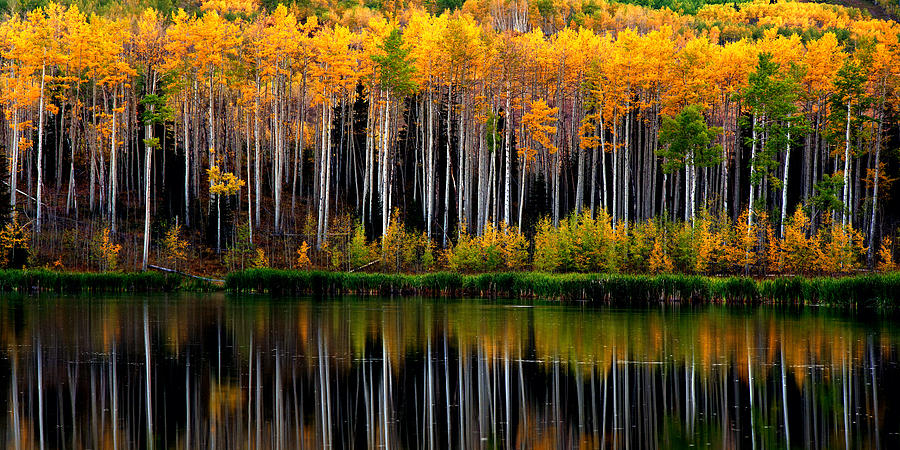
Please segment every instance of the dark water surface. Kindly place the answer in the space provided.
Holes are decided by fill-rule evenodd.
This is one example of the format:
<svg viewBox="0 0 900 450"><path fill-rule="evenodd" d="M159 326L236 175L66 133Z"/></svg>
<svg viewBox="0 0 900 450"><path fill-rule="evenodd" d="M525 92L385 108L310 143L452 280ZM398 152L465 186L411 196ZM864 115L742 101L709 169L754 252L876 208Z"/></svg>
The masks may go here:
<svg viewBox="0 0 900 450"><path fill-rule="evenodd" d="M900 335L894 319L848 317L819 309L796 312L767 309L737 310L719 307L621 310L552 305L521 307L478 301L344 299L339 301L282 300L214 294L115 298L0 299L0 406L0 443L5 448L427 448L736 448L900 448Z"/></svg>

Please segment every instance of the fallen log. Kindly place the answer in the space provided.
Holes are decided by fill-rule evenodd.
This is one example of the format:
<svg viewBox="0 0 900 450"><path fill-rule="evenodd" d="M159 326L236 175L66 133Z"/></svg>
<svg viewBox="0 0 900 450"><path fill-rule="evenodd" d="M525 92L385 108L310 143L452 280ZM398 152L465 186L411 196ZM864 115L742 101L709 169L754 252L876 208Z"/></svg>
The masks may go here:
<svg viewBox="0 0 900 450"><path fill-rule="evenodd" d="M203 277L182 272L177 270L154 265L148 263L148 268L167 273L173 273L184 276L209 282L225 284L223 279L219 279Z"/></svg>
<svg viewBox="0 0 900 450"><path fill-rule="evenodd" d="M381 261L382 260L378 259L356 268L349 271L351 273L364 269Z"/></svg>

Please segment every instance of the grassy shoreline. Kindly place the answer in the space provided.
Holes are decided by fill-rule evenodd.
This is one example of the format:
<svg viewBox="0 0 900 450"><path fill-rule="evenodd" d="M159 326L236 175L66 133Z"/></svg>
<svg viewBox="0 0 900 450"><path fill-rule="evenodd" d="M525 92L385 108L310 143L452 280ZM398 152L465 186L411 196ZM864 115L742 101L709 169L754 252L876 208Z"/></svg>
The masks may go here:
<svg viewBox="0 0 900 450"><path fill-rule="evenodd" d="M97 293L133 293L172 292L180 290L199 290L203 287L180 275L152 272L67 272L44 269L24 269L22 270L0 270L0 292L14 292L25 294L46 292L70 294Z"/></svg>
<svg viewBox="0 0 900 450"><path fill-rule="evenodd" d="M225 279L225 289L232 293L251 292L279 295L303 295L332 296L345 294L368 295L412 295L427 296L540 299L551 300L581 300L599 304L640 305L671 303L751 305L762 304L789 305L813 305L874 308L892 308L900 305L900 273L841 277L783 277L761 280L745 277L719 277L692 275L553 274L532 272L492 273L469 275L446 272L419 275L261 269L249 269L229 273Z"/></svg>
<svg viewBox="0 0 900 450"><path fill-rule="evenodd" d="M224 289L231 293L264 293L276 296L307 295L326 297L345 295L378 295L497 298L584 301L599 304L624 305L645 305L679 303L691 304L768 305L814 305L859 308L894 308L900 306L900 273L862 275L842 277L780 277L759 280L749 277L721 277L694 275L649 275L518 272L473 274L442 272L423 274L348 273L344 272L265 269L247 269L226 274ZM37 293L44 292L74 294L85 293L135 293L215 290L223 287L177 275L155 272L100 273L86 272L60 272L44 269L24 270L0 270L0 292Z"/></svg>

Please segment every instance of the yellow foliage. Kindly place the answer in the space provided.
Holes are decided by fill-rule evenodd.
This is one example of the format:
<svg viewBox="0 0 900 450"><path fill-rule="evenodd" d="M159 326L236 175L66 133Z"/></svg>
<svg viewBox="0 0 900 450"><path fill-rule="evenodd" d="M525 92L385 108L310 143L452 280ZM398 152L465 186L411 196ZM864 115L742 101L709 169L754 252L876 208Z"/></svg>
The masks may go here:
<svg viewBox="0 0 900 450"><path fill-rule="evenodd" d="M891 237L885 236L882 240L878 254L878 263L877 270L883 273L892 272L897 270L897 267L894 261L892 249L891 251L892 244Z"/></svg>
<svg viewBox="0 0 900 450"><path fill-rule="evenodd" d="M383 235L381 242L381 264L385 270L394 272L405 271L415 271L434 264L433 250L434 244L427 236L409 231L400 219L399 209L395 209L391 217L390 225Z"/></svg>
<svg viewBox="0 0 900 450"><path fill-rule="evenodd" d="M165 233L160 243L161 251L166 262L173 264L173 268L177 270L178 264L186 259L186 253L188 246L188 242L181 238L181 224L173 224Z"/></svg>
<svg viewBox="0 0 900 450"><path fill-rule="evenodd" d="M269 267L269 260L266 256L262 248L256 248L256 255L251 262L252 268L265 268Z"/></svg>
<svg viewBox="0 0 900 450"><path fill-rule="evenodd" d="M545 100L541 99L530 102L530 110L522 116L522 122L525 126L533 140L539 143L552 154L557 151L557 147L553 144L552 137L557 131L555 124L557 120L556 115L559 110L558 106L550 109Z"/></svg>
<svg viewBox="0 0 900 450"><path fill-rule="evenodd" d="M864 239L861 232L848 225L841 225L831 220L831 215L827 214L824 222L816 234L814 244L818 249L816 263L820 272L829 273L849 273L862 267L863 258L867 250L863 243Z"/></svg>
<svg viewBox="0 0 900 450"><path fill-rule="evenodd" d="M116 270L118 261L118 255L122 245L115 244L110 235L110 231L109 227L104 227L101 232L95 235L92 241L91 249L92 257L98 264L101 271L112 271Z"/></svg>
<svg viewBox="0 0 900 450"><path fill-rule="evenodd" d="M364 230L361 224L357 224L354 228L352 237L348 245L347 251L350 265L352 269L358 268L370 263L374 259L373 255L377 252L366 240Z"/></svg>
<svg viewBox="0 0 900 450"><path fill-rule="evenodd" d="M258 2L251 0L203 0L201 3L201 11L216 11L220 13L239 13L248 14L258 10Z"/></svg>
<svg viewBox="0 0 900 450"><path fill-rule="evenodd" d="M311 262L308 255L309 250L309 246L307 242L303 241L299 247L296 252L297 253L296 266L303 269L307 269L311 267Z"/></svg>
<svg viewBox="0 0 900 450"><path fill-rule="evenodd" d="M780 273L783 269L783 260L781 242L777 237L770 221L766 220L765 225L766 232L765 259L767 271L768 272Z"/></svg>
<svg viewBox="0 0 900 450"><path fill-rule="evenodd" d="M474 272L488 272L500 270L521 270L525 268L528 258L528 243L524 235L515 227L502 222L499 228L494 226L492 222L487 222L480 236L469 236L466 224L461 224L456 245L448 249L445 254L450 268L457 271Z"/></svg>
<svg viewBox="0 0 900 450"><path fill-rule="evenodd" d="M756 247L758 228L757 224L748 224L749 210L744 210L733 225L723 231L723 238L724 246L726 250L723 255L723 262L729 271L742 270L747 267L756 263L757 259L757 254Z"/></svg>
<svg viewBox="0 0 900 450"><path fill-rule="evenodd" d="M713 221L707 213L703 213L695 220L694 227L694 237L696 250L694 270L699 273L707 273L711 271L723 248L719 235L713 228Z"/></svg>
<svg viewBox="0 0 900 450"><path fill-rule="evenodd" d="M535 270L546 272L553 272L560 268L562 261L560 241L559 236L562 234L558 228L554 227L549 219L543 218L538 223L534 241L534 266Z"/></svg>
<svg viewBox="0 0 900 450"><path fill-rule="evenodd" d="M810 237L810 221L802 209L798 208L784 226L784 235L779 245L780 262L779 267L782 271L790 273L801 274L809 273L817 269L817 262L820 258L819 246L816 238Z"/></svg>
<svg viewBox="0 0 900 450"><path fill-rule="evenodd" d="M662 239L656 238L654 241L649 260L649 271L654 274L671 272L673 268L673 264L671 259L665 250L665 246Z"/></svg>
<svg viewBox="0 0 900 450"><path fill-rule="evenodd" d="M207 169L210 185L210 194L227 196L236 194L245 184L245 182L237 177L232 173L228 172L222 172L217 164Z"/></svg>
<svg viewBox="0 0 900 450"><path fill-rule="evenodd" d="M0 232L0 267L9 268L23 268L25 260L25 255L28 251L29 247L29 238L27 230L18 224L17 220L14 217Z"/></svg>

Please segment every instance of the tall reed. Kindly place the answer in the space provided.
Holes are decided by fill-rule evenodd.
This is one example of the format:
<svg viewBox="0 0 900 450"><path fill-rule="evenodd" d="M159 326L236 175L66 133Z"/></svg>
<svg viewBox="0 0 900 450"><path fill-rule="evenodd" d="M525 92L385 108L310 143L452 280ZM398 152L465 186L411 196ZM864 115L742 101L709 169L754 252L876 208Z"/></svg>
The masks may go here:
<svg viewBox="0 0 900 450"><path fill-rule="evenodd" d="M34 270L0 270L0 292L36 293L41 292L70 293L105 293L128 292L170 292L179 289L182 285L182 277L178 275L166 274L151 272L131 272L127 273L107 272L60 272L43 269Z"/></svg>
<svg viewBox="0 0 900 450"><path fill-rule="evenodd" d="M561 274L534 272L489 273L469 275L447 272L420 275L277 270L273 269L250 269L227 274L225 287L232 292L254 292L278 295L303 295L332 296L344 294L380 295L468 296L498 298L548 299L583 301L606 304L643 305L667 303L700 304L736 304L825 305L849 307L892 307L900 305L900 274L871 275L837 278L784 277L761 280L745 277L724 278L695 275Z"/></svg>

